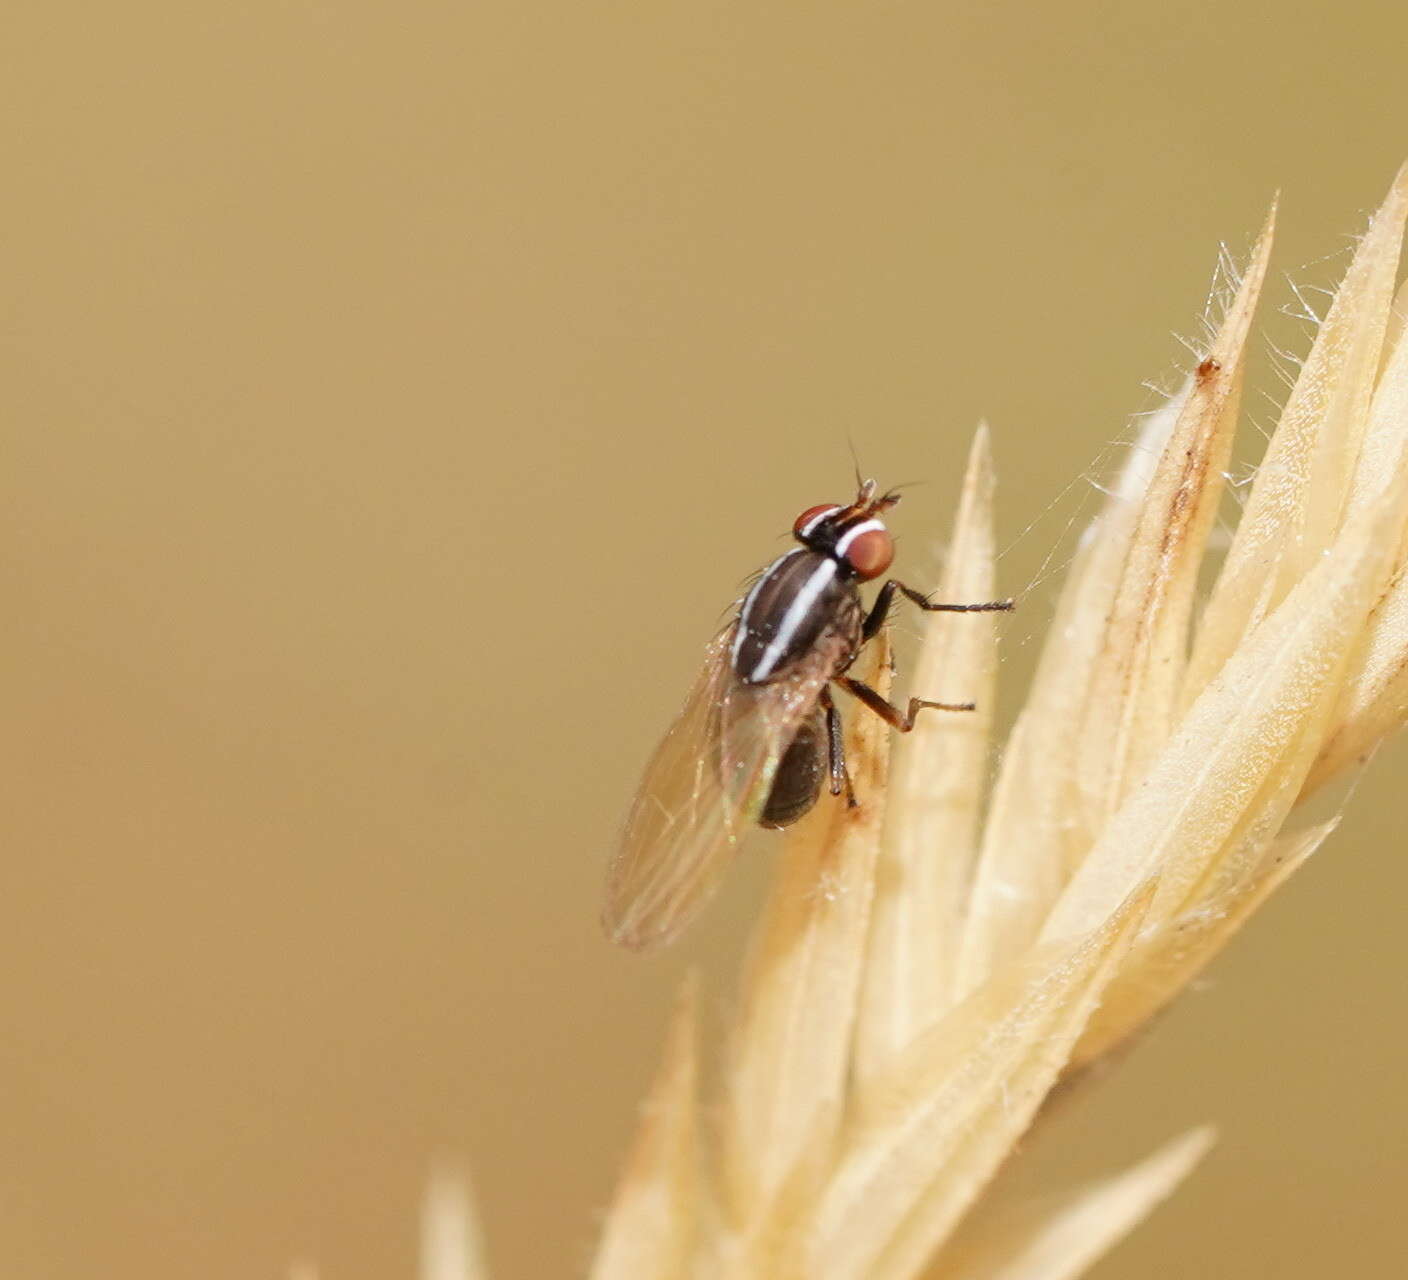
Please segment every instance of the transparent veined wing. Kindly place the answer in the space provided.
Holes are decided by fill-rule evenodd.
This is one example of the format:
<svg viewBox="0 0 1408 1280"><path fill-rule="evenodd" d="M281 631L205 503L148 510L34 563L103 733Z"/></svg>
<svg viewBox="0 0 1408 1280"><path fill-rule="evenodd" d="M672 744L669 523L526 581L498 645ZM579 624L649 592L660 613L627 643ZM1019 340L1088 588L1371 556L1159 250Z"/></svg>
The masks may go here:
<svg viewBox="0 0 1408 1280"><path fill-rule="evenodd" d="M621 846L610 869L602 918L607 933L617 943L642 950L662 945L676 936L712 895L744 835L755 824L767 800L780 759L836 669L844 647L840 639L827 636L780 678L765 685L745 685L733 675L730 659L736 620L707 647L704 667L679 716L650 759L625 824Z"/></svg>

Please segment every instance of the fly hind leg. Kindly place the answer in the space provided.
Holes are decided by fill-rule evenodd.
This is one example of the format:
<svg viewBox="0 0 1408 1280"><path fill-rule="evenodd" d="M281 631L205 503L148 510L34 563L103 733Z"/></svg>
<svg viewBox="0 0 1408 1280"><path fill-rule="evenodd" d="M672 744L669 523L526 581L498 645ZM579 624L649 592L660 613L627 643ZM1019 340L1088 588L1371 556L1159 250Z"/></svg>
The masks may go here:
<svg viewBox="0 0 1408 1280"><path fill-rule="evenodd" d="M925 709L952 711L971 711L975 709L975 703L944 703L911 697L906 710L902 711L865 683L848 676L838 676L837 681L868 708L897 730L907 733L913 729L918 712Z"/></svg>

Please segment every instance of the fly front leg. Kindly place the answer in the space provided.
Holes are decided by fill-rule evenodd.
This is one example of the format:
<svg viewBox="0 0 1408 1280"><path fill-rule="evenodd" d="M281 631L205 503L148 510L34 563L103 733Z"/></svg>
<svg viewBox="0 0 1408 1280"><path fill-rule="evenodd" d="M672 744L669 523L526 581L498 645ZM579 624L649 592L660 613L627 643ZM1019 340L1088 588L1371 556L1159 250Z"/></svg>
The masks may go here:
<svg viewBox="0 0 1408 1280"><path fill-rule="evenodd" d="M830 780L830 794L835 795L845 794L848 808L855 808L859 804L856 800L845 761L843 732L840 714L828 689L823 691L821 700L825 708L827 730Z"/></svg>
<svg viewBox="0 0 1408 1280"><path fill-rule="evenodd" d="M873 638L884 624L897 591L925 611L970 612L1011 611L1015 606L1012 599L968 604L934 602L926 595L895 579L888 579L881 588L863 624L863 639L867 641Z"/></svg>
<svg viewBox="0 0 1408 1280"><path fill-rule="evenodd" d="M847 676L837 676L837 681L866 706L897 730L907 733L913 729L917 713L925 708L949 711L974 711L975 703L965 703L951 704L910 697L907 710L903 711L888 701L878 692L863 682Z"/></svg>

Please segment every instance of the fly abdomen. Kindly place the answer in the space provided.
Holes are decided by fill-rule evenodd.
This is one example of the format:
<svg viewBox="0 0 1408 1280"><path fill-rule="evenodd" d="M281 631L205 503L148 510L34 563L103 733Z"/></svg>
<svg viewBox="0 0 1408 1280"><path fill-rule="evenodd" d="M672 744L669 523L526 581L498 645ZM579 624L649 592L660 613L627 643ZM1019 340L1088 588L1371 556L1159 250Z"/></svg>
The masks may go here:
<svg viewBox="0 0 1408 1280"><path fill-rule="evenodd" d="M811 809L818 798L827 769L828 753L825 714L819 706L802 725L778 764L769 795L758 820L761 826L772 828L786 827L797 821Z"/></svg>

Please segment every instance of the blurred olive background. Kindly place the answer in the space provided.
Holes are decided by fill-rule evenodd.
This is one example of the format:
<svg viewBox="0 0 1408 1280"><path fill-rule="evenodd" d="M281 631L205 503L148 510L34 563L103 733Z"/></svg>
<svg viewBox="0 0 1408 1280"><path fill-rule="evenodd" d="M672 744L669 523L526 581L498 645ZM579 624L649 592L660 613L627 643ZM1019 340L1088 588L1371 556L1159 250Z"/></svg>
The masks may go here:
<svg viewBox="0 0 1408 1280"><path fill-rule="evenodd" d="M851 451L883 481L919 481L894 520L911 573L930 573L973 423L992 421L1001 483L1004 588L1034 586L1009 624L1008 703L1027 672L1054 594L1042 566L1154 379L1176 368L1172 331L1196 332L1220 240L1240 252L1281 188L1280 267L1327 285L1408 147L1407 11L1383 4L1127 3L182 4L23 4L9 13L3 58L0 405L3 410L4 890L0 897L0 1271L22 1277L276 1276L300 1258L341 1280L412 1275L418 1195L436 1160L469 1163L499 1277L571 1276L583 1267L650 1071L672 987L698 961L723 1003L769 855L760 853L685 945L652 960L614 952L596 930L600 875L643 756L677 705L719 612L802 507L848 495ZM1221 1147L1190 1185L1097 1272L1100 1277L1389 1275L1402 1268L1398 1207L1408 1186L1402 846L1406 753L1380 755L1336 838L1064 1129L1070 1175L1106 1170L1203 1119L1222 1127Z"/></svg>

